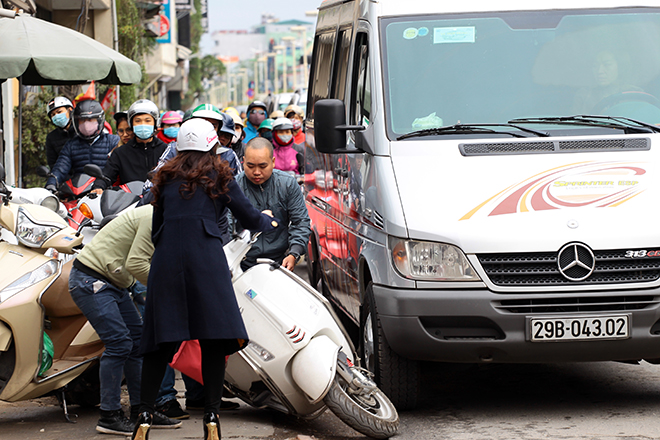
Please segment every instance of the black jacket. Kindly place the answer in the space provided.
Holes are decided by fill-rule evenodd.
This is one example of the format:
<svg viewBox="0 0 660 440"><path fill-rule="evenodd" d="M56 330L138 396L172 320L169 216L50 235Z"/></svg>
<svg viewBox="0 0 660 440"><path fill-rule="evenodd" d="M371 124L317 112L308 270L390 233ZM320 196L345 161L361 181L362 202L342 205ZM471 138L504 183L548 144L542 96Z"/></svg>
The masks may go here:
<svg viewBox="0 0 660 440"><path fill-rule="evenodd" d="M158 160L168 146L154 135L153 140L146 144L137 142L135 138L131 140L127 143L115 149L111 154L103 170L104 175L114 184L119 177L119 183L124 184L133 181L146 181L148 172L152 170L157 164ZM105 189L109 184L97 178L93 188L98 188Z"/></svg>
<svg viewBox="0 0 660 440"><path fill-rule="evenodd" d="M46 150L47 162L50 169L53 169L62 149L67 142L76 136L72 122L67 128L56 128L47 135L46 140Z"/></svg>

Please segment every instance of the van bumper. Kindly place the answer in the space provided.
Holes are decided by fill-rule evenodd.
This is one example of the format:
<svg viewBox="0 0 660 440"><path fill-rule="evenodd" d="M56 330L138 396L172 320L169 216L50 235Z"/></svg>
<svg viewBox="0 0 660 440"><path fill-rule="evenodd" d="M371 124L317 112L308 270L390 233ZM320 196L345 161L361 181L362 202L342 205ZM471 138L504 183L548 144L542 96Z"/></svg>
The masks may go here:
<svg viewBox="0 0 660 440"><path fill-rule="evenodd" d="M436 290L396 289L374 285L373 292L383 332L391 348L401 356L412 359L429 361L478 363L485 362L520 363L601 361L620 360L658 360L660 356L660 288L633 290L603 291L597 292L496 294L486 289ZM630 323L630 338L617 340L564 341L560 342L530 342L529 318L619 315L628 314ZM644 297L649 302L640 310L578 311L566 313L528 313L518 310L512 311L502 307L502 300L527 300L555 298L595 297L611 297L613 303L617 298Z"/></svg>

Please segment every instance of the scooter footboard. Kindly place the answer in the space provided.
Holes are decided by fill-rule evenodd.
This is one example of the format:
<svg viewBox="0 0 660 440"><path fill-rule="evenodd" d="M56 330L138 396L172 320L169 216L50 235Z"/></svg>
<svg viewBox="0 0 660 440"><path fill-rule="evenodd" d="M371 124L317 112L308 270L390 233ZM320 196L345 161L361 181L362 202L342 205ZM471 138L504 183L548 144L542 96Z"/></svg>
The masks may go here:
<svg viewBox="0 0 660 440"><path fill-rule="evenodd" d="M295 382L304 392L310 400L310 403L316 403L323 399L330 387L336 374L337 362L337 358L340 347L325 335L320 335L312 339L309 344L298 352L293 359L291 365L291 370L292 376Z"/></svg>

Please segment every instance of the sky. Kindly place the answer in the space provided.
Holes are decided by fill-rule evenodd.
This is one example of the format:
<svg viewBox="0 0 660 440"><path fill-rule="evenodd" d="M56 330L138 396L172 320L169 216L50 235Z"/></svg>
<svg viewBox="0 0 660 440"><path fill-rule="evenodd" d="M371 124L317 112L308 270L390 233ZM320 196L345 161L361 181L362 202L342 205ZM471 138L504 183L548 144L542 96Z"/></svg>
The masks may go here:
<svg viewBox="0 0 660 440"><path fill-rule="evenodd" d="M201 38L201 47L204 54L208 54L213 46L213 41L210 36L216 30L249 30L252 26L260 23L262 13L267 12L273 14L281 20L296 19L315 23L316 17L307 17L304 11L316 10L321 3L321 0L208 0L209 32Z"/></svg>

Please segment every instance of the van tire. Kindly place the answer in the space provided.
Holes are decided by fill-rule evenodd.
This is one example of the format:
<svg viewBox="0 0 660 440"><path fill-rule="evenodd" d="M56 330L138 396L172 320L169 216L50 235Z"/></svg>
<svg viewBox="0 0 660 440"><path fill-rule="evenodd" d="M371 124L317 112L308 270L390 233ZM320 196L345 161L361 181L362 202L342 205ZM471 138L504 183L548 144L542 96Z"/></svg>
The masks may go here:
<svg viewBox="0 0 660 440"><path fill-rule="evenodd" d="M359 352L363 362L363 366L374 374L374 379L378 386L389 398L399 411L411 410L416 408L420 391L420 366L418 361L411 360L400 356L392 350L386 339L381 326L373 294L373 287L370 282L366 287L364 301L361 310Z"/></svg>

